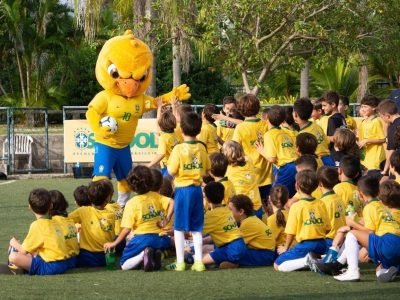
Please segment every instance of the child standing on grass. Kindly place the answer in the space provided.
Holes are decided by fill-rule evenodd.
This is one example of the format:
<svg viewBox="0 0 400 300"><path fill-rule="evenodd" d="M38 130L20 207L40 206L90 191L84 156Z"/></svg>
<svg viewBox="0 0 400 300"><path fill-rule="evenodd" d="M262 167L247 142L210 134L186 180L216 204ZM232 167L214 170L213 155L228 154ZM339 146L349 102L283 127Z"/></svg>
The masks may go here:
<svg viewBox="0 0 400 300"><path fill-rule="evenodd" d="M348 115L347 112L349 108L350 103L349 102L349 98L345 96L339 96L338 112L342 114L344 116L347 126L348 129L355 133L356 133L357 129L357 124L355 120L352 116Z"/></svg>
<svg viewBox="0 0 400 300"><path fill-rule="evenodd" d="M225 141L229 141L232 139L234 131L236 124L226 120L222 119L221 120L217 120L216 125L217 123L217 134L219 138L219 142L221 146L222 146ZM223 106L222 110L224 115L231 118L233 117L232 113L237 110L236 109L236 99L231 96L227 96L223 98Z"/></svg>
<svg viewBox="0 0 400 300"><path fill-rule="evenodd" d="M61 227L57 223L50 219L48 214L51 207L51 202L50 193L44 189L35 189L30 192L28 201L29 207L34 213L36 220L31 224L27 235L22 244L14 237L10 240L10 249L9 260L10 268L16 267L27 271L29 275L52 275L64 273L73 266L73 262L69 255Z"/></svg>
<svg viewBox="0 0 400 300"><path fill-rule="evenodd" d="M112 196L112 189L108 179L104 179L95 182L91 182L88 187L88 196L93 206L83 206L78 208L69 214L69 217L76 223L81 224L80 237L80 252L78 258L78 267L101 267L106 265L104 249L103 248L104 243L113 241L115 237L115 214L113 210L106 209L106 205L109 203Z"/></svg>
<svg viewBox="0 0 400 300"><path fill-rule="evenodd" d="M160 214L162 210L162 204L157 194L150 191L153 187L153 177L150 169L144 166L136 166L128 176L127 181L132 191L137 194L128 201L125 207L121 224L121 231L117 239L112 242L108 242L104 244L104 250L108 250L117 246L120 242L124 240L129 233L133 230L134 236L129 241L124 249L120 259L120 263L122 270L130 270L135 268L143 262L143 268L145 272L159 270L161 267L161 250L167 250L171 245L171 239L166 235L160 236L161 231L159 226L161 221Z"/></svg>
<svg viewBox="0 0 400 300"><path fill-rule="evenodd" d="M285 186L281 185L277 185L272 188L270 193L269 200L272 206L273 210L273 214L268 217L267 222L268 227L271 228L272 233L275 241L276 247L284 246L286 241L286 236L285 231L286 221L288 217L288 210L285 210L285 206L289 198L289 194L288 190Z"/></svg>
<svg viewBox="0 0 400 300"><path fill-rule="evenodd" d="M197 140L198 140L206 145L207 151L210 154L219 152L218 139L217 131L217 127L214 123L213 115L218 113L218 109L216 105L212 104L206 104L203 109L201 114L202 122L201 132L197 136Z"/></svg>
<svg viewBox="0 0 400 300"><path fill-rule="evenodd" d="M226 175L228 165L228 161L225 155L221 153L214 153L210 155L211 165L210 174L213 178L215 182L220 182L224 187L224 197L223 204L228 205L230 198L235 195L235 191L233 183L229 179Z"/></svg>
<svg viewBox="0 0 400 300"><path fill-rule="evenodd" d="M174 177L175 190L174 205L174 236L177 262L167 266L167 269L179 271L184 271L186 267L184 260L185 232L191 232L193 239L195 251L194 259L195 261L192 267L193 271L204 271L205 267L202 261L202 233L204 222L203 195L201 187L202 177L207 174L210 168L210 162L206 148L203 143L199 142L195 137L200 133L202 122L200 116L195 113L187 113L181 116L181 124L184 142L174 147L168 162L168 173Z"/></svg>

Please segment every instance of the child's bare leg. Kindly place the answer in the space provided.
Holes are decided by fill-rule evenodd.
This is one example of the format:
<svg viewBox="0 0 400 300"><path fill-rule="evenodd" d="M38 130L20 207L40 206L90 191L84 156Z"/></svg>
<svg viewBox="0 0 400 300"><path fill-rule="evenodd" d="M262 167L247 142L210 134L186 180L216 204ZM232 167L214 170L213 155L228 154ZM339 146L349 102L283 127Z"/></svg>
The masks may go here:
<svg viewBox="0 0 400 300"><path fill-rule="evenodd" d="M365 263L369 262L368 250L364 247L360 249L359 254L359 261L363 263Z"/></svg>
<svg viewBox="0 0 400 300"><path fill-rule="evenodd" d="M210 254L205 254L202 259L203 263L206 265L215 264L215 262L211 256Z"/></svg>
<svg viewBox="0 0 400 300"><path fill-rule="evenodd" d="M9 262L14 265L25 270L29 271L32 263L32 255L30 254L23 254L19 252L11 252L9 256Z"/></svg>
<svg viewBox="0 0 400 300"><path fill-rule="evenodd" d="M214 245L210 244L206 245L203 245L203 253L209 253L213 251L214 249Z"/></svg>
<svg viewBox="0 0 400 300"><path fill-rule="evenodd" d="M332 247L336 247L334 248L339 249L343 243L345 239L345 233L341 232L338 231L332 243Z"/></svg>

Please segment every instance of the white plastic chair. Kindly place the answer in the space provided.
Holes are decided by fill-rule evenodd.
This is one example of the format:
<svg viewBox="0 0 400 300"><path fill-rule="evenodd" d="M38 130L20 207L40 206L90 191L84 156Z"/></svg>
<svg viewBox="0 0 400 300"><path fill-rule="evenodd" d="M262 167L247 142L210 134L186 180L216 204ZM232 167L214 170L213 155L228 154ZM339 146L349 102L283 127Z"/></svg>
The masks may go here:
<svg viewBox="0 0 400 300"><path fill-rule="evenodd" d="M28 168L32 170L32 147L33 139L31 136L27 135L17 134L18 135L14 135L14 137L13 142L14 140L13 147L14 149L11 148L11 154L16 156L19 155L28 155ZM7 170L6 166L8 163L8 154L9 156L8 149L8 142L9 144L8 138L6 138L3 143L3 165L5 168L5 170ZM12 160L13 162L13 157Z"/></svg>

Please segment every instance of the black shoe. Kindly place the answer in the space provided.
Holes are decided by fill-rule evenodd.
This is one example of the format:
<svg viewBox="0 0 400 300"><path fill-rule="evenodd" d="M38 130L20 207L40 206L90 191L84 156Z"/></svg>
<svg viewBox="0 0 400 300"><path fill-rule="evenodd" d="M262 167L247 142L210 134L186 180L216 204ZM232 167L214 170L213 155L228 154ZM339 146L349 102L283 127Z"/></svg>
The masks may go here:
<svg viewBox="0 0 400 300"><path fill-rule="evenodd" d="M158 249L156 251L155 249L154 256L154 271L157 271L161 269L161 263L162 255L162 251Z"/></svg>
<svg viewBox="0 0 400 300"><path fill-rule="evenodd" d="M154 254L154 249L149 247L146 247L144 251L143 266L143 270L146 272L150 272L154 270L155 263Z"/></svg>
<svg viewBox="0 0 400 300"><path fill-rule="evenodd" d="M333 261L335 262L326 263L318 262L315 264L319 271L322 273L329 275L335 276L341 274L341 272L340 272L344 267L345 266L337 261Z"/></svg>

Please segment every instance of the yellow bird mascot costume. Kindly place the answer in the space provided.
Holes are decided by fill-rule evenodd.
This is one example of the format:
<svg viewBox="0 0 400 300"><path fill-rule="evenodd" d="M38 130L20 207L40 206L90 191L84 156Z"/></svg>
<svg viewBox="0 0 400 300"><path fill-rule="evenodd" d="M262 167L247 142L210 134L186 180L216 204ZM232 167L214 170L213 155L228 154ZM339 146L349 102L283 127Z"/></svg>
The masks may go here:
<svg viewBox="0 0 400 300"><path fill-rule="evenodd" d="M132 167L132 159L129 146L134 136L138 121L144 112L156 108L156 99L144 94L151 82L153 57L150 49L145 43L138 39L137 40L129 29L124 35L113 37L105 43L99 54L96 66L96 78L104 90L98 93L89 104L86 117L91 128L95 135L94 176L94 181L110 177L113 170L118 181L118 202L123 208L130 195L130 190L125 180ZM190 98L189 89L186 85L180 85L171 92L161 96L164 102L170 102L172 97L176 97L180 100L186 100Z"/></svg>

